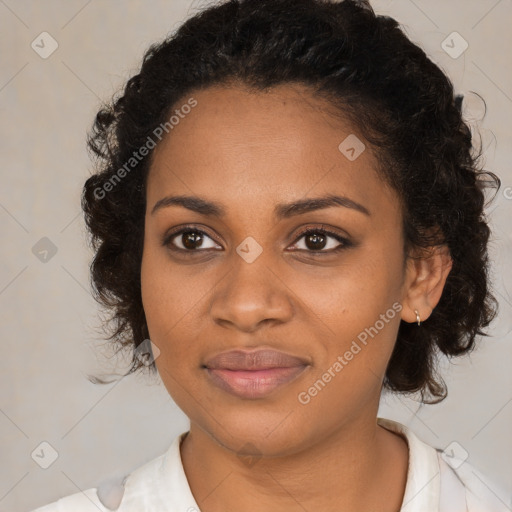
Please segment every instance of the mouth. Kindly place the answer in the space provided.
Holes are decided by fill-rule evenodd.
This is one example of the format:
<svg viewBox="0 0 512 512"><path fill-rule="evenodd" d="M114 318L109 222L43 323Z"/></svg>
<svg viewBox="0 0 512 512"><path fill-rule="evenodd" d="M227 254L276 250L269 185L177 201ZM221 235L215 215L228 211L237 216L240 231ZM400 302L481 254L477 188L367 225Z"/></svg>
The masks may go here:
<svg viewBox="0 0 512 512"><path fill-rule="evenodd" d="M253 399L263 398L297 378L310 364L307 360L275 350L266 349L264 350L251 351L235 350L222 353L211 359L203 366L211 382L217 387L240 398Z"/></svg>

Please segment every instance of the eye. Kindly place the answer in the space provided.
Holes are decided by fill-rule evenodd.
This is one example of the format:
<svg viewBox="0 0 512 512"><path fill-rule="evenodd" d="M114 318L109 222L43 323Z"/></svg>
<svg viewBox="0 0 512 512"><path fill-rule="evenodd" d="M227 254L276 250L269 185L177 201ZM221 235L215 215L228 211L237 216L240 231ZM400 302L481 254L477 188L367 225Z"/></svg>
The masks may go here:
<svg viewBox="0 0 512 512"><path fill-rule="evenodd" d="M299 237L295 243L295 247L294 250L298 249L313 253L331 253L339 251L353 245L348 239L338 234L322 228L308 228L299 234ZM305 239L301 246L296 242Z"/></svg>
<svg viewBox="0 0 512 512"><path fill-rule="evenodd" d="M169 248L172 250L190 252L201 252L197 249L215 249L216 244L210 236L205 232L194 227L189 226L177 231L173 232L164 237L163 244L165 246L175 246ZM204 245L205 240L209 240L213 243L208 246Z"/></svg>

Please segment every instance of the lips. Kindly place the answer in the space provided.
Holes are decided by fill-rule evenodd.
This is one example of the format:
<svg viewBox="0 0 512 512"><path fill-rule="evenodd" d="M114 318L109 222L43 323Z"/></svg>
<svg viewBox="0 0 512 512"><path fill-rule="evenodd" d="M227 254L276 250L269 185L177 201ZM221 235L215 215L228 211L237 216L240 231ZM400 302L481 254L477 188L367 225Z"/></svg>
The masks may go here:
<svg viewBox="0 0 512 512"><path fill-rule="evenodd" d="M269 349L262 349L254 351L236 350L224 352L210 359L206 362L205 366L211 369L242 370L261 370L277 368L289 368L309 364L308 360L287 354L283 352Z"/></svg>
<svg viewBox="0 0 512 512"><path fill-rule="evenodd" d="M253 399L264 398L278 388L290 382L300 375L310 364L308 360L279 351L268 349L261 349L255 351L235 350L224 352L208 360L204 366L211 382L220 389L240 398Z"/></svg>

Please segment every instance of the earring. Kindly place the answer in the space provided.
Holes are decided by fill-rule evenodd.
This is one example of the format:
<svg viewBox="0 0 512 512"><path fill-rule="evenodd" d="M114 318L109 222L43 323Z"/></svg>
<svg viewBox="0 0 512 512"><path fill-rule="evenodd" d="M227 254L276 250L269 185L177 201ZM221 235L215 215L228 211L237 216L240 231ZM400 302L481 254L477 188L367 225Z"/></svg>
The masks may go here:
<svg viewBox="0 0 512 512"><path fill-rule="evenodd" d="M416 315L417 326L418 325L419 327L421 323L421 319L419 314L417 310L414 310L414 311Z"/></svg>

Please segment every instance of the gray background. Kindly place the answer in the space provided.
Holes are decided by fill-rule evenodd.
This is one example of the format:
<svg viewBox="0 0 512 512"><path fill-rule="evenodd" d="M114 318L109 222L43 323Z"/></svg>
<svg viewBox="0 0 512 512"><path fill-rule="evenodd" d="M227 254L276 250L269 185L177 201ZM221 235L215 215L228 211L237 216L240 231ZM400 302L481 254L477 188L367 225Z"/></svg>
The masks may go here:
<svg viewBox="0 0 512 512"><path fill-rule="evenodd" d="M95 485L107 478L121 475L164 452L177 434L187 429L188 421L166 393L158 378L128 377L107 386L92 385L86 378L86 374L126 368L126 358L114 357L101 338L99 311L89 292L88 269L91 253L87 246L79 202L81 188L91 166L85 148L85 136L102 99L107 99L137 70L146 47L173 31L203 4L186 0L154 0L150 1L90 0L55 1L0 0L0 148L1 152L0 225L1 233L0 302L2 353L0 360L0 512L24 511ZM476 96L468 95L464 115L481 134L485 150L483 165L501 176L503 187L489 210L494 230L491 246L494 280L501 306L500 316L492 325L493 336L485 339L476 352L451 364L443 363L450 396L440 405L420 407L417 401L385 395L379 415L409 424L421 439L441 449L455 441L469 453L469 461L511 494L512 490L512 372L512 303L511 228L512 186L511 155L512 73L510 68L512 0L396 0L374 0L375 11L398 18L410 38L423 47L429 56L449 74L458 92L476 91L486 99L487 113L482 122L482 105ZM58 457L48 469L42 469L30 455L45 440L57 451ZM30 45L45 30L58 42L58 49L44 60ZM455 30L469 43L467 50L455 60L440 45ZM36 255L42 237L47 237L58 252Z"/></svg>

